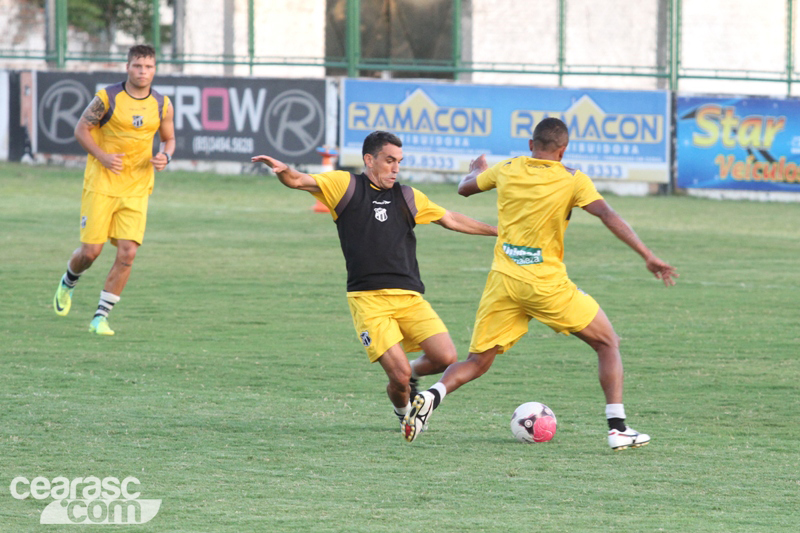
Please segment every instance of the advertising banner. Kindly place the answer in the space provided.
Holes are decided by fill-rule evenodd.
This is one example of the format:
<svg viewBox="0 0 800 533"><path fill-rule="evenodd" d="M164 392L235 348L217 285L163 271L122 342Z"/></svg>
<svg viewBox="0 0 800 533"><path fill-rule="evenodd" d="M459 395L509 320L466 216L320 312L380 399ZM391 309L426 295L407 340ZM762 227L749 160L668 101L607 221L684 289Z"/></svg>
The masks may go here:
<svg viewBox="0 0 800 533"><path fill-rule="evenodd" d="M290 163L320 163L320 157L316 150L325 143L326 114L325 107L326 80L185 77L171 76L156 76L153 85L154 89L169 97L174 107L174 121L177 147L174 157L180 159L249 161L251 154L267 154ZM37 72L37 136L36 151L44 153L77 154L85 153L74 138L73 130L81 114L98 90L125 79L125 73L83 73Z"/></svg>
<svg viewBox="0 0 800 533"><path fill-rule="evenodd" d="M423 83L348 79L344 81L342 91L340 134L341 151L340 164L347 166L361 166L361 148L364 137L373 130L386 130L398 135L404 143L404 167L465 173L471 160L484 153L491 164L509 157L530 154L528 142L537 123L547 117L559 117L569 126L571 141L563 163L599 179L662 182L669 182L670 141L669 132L670 100L668 91L624 91L485 86L427 82Z"/></svg>
<svg viewBox="0 0 800 533"><path fill-rule="evenodd" d="M679 97L676 104L677 126L677 186L683 188L703 188L800 192L800 105L800 101L757 98Z"/></svg>

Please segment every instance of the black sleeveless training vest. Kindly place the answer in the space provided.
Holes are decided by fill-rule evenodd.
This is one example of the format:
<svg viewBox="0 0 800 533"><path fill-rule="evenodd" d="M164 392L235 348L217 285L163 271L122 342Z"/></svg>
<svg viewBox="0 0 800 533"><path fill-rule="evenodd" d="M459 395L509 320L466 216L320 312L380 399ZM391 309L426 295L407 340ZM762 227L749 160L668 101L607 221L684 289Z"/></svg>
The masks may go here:
<svg viewBox="0 0 800 533"><path fill-rule="evenodd" d="M395 183L391 189L376 189L364 173L357 175L351 174L347 191L335 208L338 217L336 221L341 246L346 262L348 292L387 289L404 289L424 293L424 286L421 280L416 255L416 238L413 230L416 224L414 220L417 211L411 187Z"/></svg>

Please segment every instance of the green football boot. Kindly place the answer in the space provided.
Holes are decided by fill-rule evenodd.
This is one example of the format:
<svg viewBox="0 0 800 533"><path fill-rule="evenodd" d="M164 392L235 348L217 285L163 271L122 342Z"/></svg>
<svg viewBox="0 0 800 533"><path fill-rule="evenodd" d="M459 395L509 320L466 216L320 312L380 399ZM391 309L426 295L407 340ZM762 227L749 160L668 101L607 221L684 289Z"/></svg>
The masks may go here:
<svg viewBox="0 0 800 533"><path fill-rule="evenodd" d="M99 315L94 317L90 324L89 331L96 334L100 335L111 336L115 334L115 333L110 327L108 323L107 317Z"/></svg>
<svg viewBox="0 0 800 533"><path fill-rule="evenodd" d="M71 288L65 285L62 278L59 283L53 302L55 313L59 316L65 316L69 313L71 306L71 297L75 287Z"/></svg>

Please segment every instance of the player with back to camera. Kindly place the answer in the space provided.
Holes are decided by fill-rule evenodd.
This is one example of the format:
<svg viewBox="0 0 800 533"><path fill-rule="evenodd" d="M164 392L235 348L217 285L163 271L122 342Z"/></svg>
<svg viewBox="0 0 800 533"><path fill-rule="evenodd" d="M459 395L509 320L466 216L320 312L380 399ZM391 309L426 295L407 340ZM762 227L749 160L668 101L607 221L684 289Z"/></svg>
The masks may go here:
<svg viewBox="0 0 800 533"><path fill-rule="evenodd" d="M410 400L416 393L416 381L422 376L441 373L449 364L457 362L457 353L446 327L428 302L423 298L424 286L421 280L416 254L415 225L433 222L451 230L469 234L496 236L497 228L436 205L417 189L396 182L403 155L401 139L389 132L375 130L364 139L362 150L365 172L358 175L345 171L334 171L311 175L302 173L265 154L253 157L251 161L266 163L285 186L310 192L329 208L337 229L347 269L347 298L357 336L365 348L370 362L379 362L388 377L387 394L401 423L410 408ZM405 352L420 351L424 354L410 362Z"/></svg>
<svg viewBox="0 0 800 533"><path fill-rule="evenodd" d="M573 207L580 207L599 218L613 234L643 257L647 269L668 286L674 285L677 274L674 268L653 254L630 227L609 205L597 191L587 174L564 167L561 162L569 141L568 129L562 120L547 117L537 125L528 144L533 155L505 160L489 168L483 155L471 163L469 172L459 184L458 191L463 197L497 188L498 232L492 265L476 316L468 359L448 366L439 382L413 399L412 409L404 420L406 441L412 442L426 425L430 416L447 394L488 371L496 356L507 351L527 332L529 319L534 318L560 333L573 334L593 348L598 356L600 383L605 396L609 446L615 451L649 444L650 437L627 426L623 400L623 371L619 338L606 315L595 300L581 290L569 279L563 261L564 235Z"/></svg>
<svg viewBox="0 0 800 533"><path fill-rule="evenodd" d="M154 186L154 170L162 171L170 161L175 149L173 109L169 99L151 88L156 69L155 49L147 44L130 47L126 66L127 80L107 87L98 92L83 113L75 128L75 137L88 154L85 172L81 205L80 246L69 259L66 272L60 281L54 299L54 308L57 315L66 316L70 311L73 291L81 275L90 267L100 254L106 241L110 239L117 248L116 257L104 284L97 310L90 324L90 331L99 335L115 335L108 323L108 314L117 302L129 278L133 262L144 236L147 214L148 198ZM153 141L156 133L160 135L162 150L153 156Z"/></svg>

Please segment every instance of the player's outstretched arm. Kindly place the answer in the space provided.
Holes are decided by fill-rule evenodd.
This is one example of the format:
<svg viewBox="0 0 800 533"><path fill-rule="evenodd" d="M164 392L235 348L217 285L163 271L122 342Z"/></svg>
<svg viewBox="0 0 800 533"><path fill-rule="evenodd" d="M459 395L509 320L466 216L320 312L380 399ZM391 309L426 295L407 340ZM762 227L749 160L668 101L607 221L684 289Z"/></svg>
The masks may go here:
<svg viewBox="0 0 800 533"><path fill-rule="evenodd" d="M106 168L115 174L119 174L123 168L123 158L124 154L120 153L113 154L109 154L102 150L91 135L91 131L95 128L99 127L99 124L106 111L103 101L96 95L84 111L74 129L74 135L76 139L86 152L94 157Z"/></svg>
<svg viewBox="0 0 800 533"><path fill-rule="evenodd" d="M583 207L587 212L598 217L613 234L639 254L645 261L647 269L664 282L665 286L673 286L676 282L675 278L680 277L675 268L659 258L644 244L629 224L617 214L605 200L597 200Z"/></svg>
<svg viewBox="0 0 800 533"><path fill-rule="evenodd" d="M320 192L321 190L317 184L316 180L308 174L302 173L290 167L284 163L276 159L266 155L259 155L251 158L251 161L255 163L263 163L270 167L284 185L290 188L303 190L311 192Z"/></svg>
<svg viewBox="0 0 800 533"><path fill-rule="evenodd" d="M488 168L488 164L486 160L483 154L476 159L470 162L470 172L463 177L458 187L458 193L463 196L467 197L477 193L484 192L477 186L477 176Z"/></svg>
<svg viewBox="0 0 800 533"><path fill-rule="evenodd" d="M497 230L496 226L492 226L483 222L471 218L457 212L446 211L444 216L440 219L434 222L449 230L476 235L497 236Z"/></svg>

